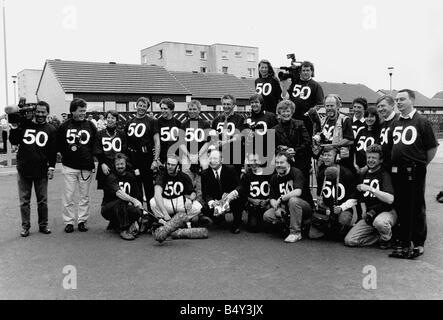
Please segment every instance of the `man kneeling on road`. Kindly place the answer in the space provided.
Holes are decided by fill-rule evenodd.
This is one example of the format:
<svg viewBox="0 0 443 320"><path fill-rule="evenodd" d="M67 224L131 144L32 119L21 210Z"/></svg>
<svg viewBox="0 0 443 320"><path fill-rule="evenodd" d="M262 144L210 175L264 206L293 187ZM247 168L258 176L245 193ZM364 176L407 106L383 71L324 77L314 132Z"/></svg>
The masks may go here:
<svg viewBox="0 0 443 320"><path fill-rule="evenodd" d="M285 228L289 224L289 234L284 241L290 243L298 241L302 239L302 231L305 236L309 233L310 222L312 212L310 206L306 200L306 196L302 192L305 183L303 173L298 169L289 165L289 155L283 152L277 154L275 159L276 169L277 173L272 176L270 182L270 198L271 208L265 212L263 218L264 222L276 224L282 222Z"/></svg>
<svg viewBox="0 0 443 320"><path fill-rule="evenodd" d="M185 212L187 215L192 216L191 223L196 223L198 220L198 214L200 213L202 206L196 199L196 193L194 190L192 182L189 176L181 171L180 168L179 158L174 154L167 155L166 170L162 172L157 176L154 189L154 196L150 201L150 206L153 212L156 217L165 221L169 221L172 216L180 212Z"/></svg>
<svg viewBox="0 0 443 320"><path fill-rule="evenodd" d="M101 214L105 219L111 221L107 229L113 229L119 231L122 239L129 240L135 240L135 232L131 232L131 229L141 216L143 211L142 201L142 194L139 188L135 175L127 169L127 156L121 153L116 154L114 163L115 167L115 171L111 172L104 180L104 196L101 208Z"/></svg>
<svg viewBox="0 0 443 320"><path fill-rule="evenodd" d="M395 211L391 206L394 200L394 193L389 173L382 167L383 156L381 145L373 144L367 148L366 154L368 170L361 178L361 183L356 187L360 193L359 202L362 207L363 217L348 233L344 241L346 246L369 246L380 240L380 248L387 249L391 247L390 241L392 237L392 228L395 224L397 220L397 215Z"/></svg>

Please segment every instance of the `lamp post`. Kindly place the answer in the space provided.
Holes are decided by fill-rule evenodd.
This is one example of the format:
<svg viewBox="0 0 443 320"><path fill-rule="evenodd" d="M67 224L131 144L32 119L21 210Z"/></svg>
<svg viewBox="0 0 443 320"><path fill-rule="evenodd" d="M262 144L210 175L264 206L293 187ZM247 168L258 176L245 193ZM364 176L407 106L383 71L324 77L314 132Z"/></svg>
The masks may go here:
<svg viewBox="0 0 443 320"><path fill-rule="evenodd" d="M390 95L392 95L392 78L394 67L389 67L387 68L389 73L390 79Z"/></svg>
<svg viewBox="0 0 443 320"><path fill-rule="evenodd" d="M14 97L14 105L17 105L16 96L16 89L17 77L18 76L15 75L11 76L13 80Z"/></svg>

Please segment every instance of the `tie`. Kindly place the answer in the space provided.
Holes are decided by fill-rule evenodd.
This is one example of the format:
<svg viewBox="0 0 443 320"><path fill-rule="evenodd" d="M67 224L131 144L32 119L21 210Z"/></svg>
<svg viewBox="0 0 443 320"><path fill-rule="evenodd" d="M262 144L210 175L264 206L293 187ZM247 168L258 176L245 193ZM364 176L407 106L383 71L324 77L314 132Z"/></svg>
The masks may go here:
<svg viewBox="0 0 443 320"><path fill-rule="evenodd" d="M217 181L219 189L220 196L222 193L222 187L220 178L217 169L215 172L215 177Z"/></svg>

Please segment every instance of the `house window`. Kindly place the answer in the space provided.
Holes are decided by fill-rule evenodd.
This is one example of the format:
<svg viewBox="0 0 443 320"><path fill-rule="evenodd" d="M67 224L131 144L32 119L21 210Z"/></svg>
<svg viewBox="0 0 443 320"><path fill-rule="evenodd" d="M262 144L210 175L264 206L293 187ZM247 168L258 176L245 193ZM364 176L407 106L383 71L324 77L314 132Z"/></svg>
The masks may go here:
<svg viewBox="0 0 443 320"><path fill-rule="evenodd" d="M159 59L163 59L163 50L161 49L157 52L159 52Z"/></svg>
<svg viewBox="0 0 443 320"><path fill-rule="evenodd" d="M248 68L248 74L250 78L254 78L255 76L255 68Z"/></svg>
<svg viewBox="0 0 443 320"><path fill-rule="evenodd" d="M200 67L200 72L202 73L206 73L207 71L207 67Z"/></svg>
<svg viewBox="0 0 443 320"><path fill-rule="evenodd" d="M222 72L224 73L228 73L228 67L227 66L223 66L222 68Z"/></svg>
<svg viewBox="0 0 443 320"><path fill-rule="evenodd" d="M126 112L127 110L127 106L126 108L127 104L124 102L117 102L116 105L116 111L121 112Z"/></svg>
<svg viewBox="0 0 443 320"><path fill-rule="evenodd" d="M148 59L147 55L143 55L143 64L147 64L148 63Z"/></svg>
<svg viewBox="0 0 443 320"><path fill-rule="evenodd" d="M237 58L241 58L241 51L236 51L235 54L236 59Z"/></svg>
<svg viewBox="0 0 443 320"><path fill-rule="evenodd" d="M200 54L200 59L205 60L207 59L207 56L206 51L201 51Z"/></svg>
<svg viewBox="0 0 443 320"><path fill-rule="evenodd" d="M222 59L228 59L228 51L226 50L222 50Z"/></svg>
<svg viewBox="0 0 443 320"><path fill-rule="evenodd" d="M186 50L185 53L186 51L186 55L190 56L193 55L193 51L191 50Z"/></svg>
<svg viewBox="0 0 443 320"><path fill-rule="evenodd" d="M247 56L247 60L252 62L255 61L255 53L248 53Z"/></svg>

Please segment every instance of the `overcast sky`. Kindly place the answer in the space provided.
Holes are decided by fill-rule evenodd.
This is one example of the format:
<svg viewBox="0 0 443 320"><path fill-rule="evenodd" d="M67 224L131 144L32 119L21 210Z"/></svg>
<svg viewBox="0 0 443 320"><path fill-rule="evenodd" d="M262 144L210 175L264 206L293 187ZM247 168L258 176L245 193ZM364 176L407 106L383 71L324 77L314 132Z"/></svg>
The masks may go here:
<svg viewBox="0 0 443 320"><path fill-rule="evenodd" d="M14 102L11 76L24 69L42 69L46 59L127 63L140 64L140 50L163 41L171 41L204 44L222 43L255 46L259 48L259 58L269 59L274 66L287 65L286 54L294 52L299 60L311 60L315 65L316 79L320 81L362 83L374 90L389 89L389 77L387 67L394 66L393 89L412 88L430 97L439 91L443 91L443 0L402 1L360 0L319 1L277 0L225 0L221 1L183 0L144 1L138 0L5 0L6 18L9 95L9 103ZM0 104L5 106L3 36L1 32L0 91Z"/></svg>

